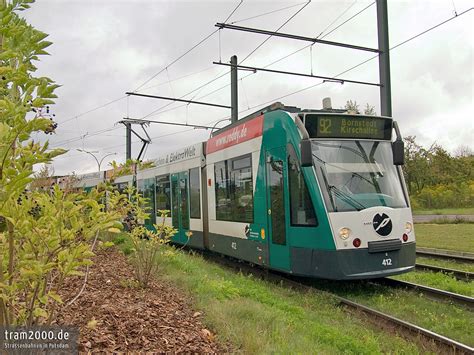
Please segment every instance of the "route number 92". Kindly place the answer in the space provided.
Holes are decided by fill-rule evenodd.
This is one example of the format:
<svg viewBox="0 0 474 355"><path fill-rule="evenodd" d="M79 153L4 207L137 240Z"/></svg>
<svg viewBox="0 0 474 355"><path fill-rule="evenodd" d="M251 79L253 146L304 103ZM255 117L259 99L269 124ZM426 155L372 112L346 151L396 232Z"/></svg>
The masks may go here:
<svg viewBox="0 0 474 355"><path fill-rule="evenodd" d="M382 264L384 266L391 266L392 264L392 259L390 258L385 258L387 259L383 259Z"/></svg>

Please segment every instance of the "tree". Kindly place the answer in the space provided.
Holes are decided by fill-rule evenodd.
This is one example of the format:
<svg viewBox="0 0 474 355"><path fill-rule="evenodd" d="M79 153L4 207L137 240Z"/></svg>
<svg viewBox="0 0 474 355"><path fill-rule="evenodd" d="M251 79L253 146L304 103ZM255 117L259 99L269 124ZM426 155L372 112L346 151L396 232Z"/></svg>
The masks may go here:
<svg viewBox="0 0 474 355"><path fill-rule="evenodd" d="M453 156L445 149L441 146L435 143L427 148L417 144L414 137L409 136L405 138L405 163L403 170L412 201L417 203L419 207L428 208L467 207L472 206L474 195L474 156Z"/></svg>
<svg viewBox="0 0 474 355"><path fill-rule="evenodd" d="M375 116L376 114L375 108L374 106L370 106L367 102L366 105L364 109L364 114L366 115Z"/></svg>
<svg viewBox="0 0 474 355"><path fill-rule="evenodd" d="M346 109L349 114L360 114L360 111L359 106L356 101L348 100L344 108Z"/></svg>
<svg viewBox="0 0 474 355"><path fill-rule="evenodd" d="M344 109L346 109L349 114L361 114L361 112L359 106L356 101L349 100L344 107ZM369 115L374 116L376 115L375 106L370 106L367 102L366 105L364 109L364 115Z"/></svg>
<svg viewBox="0 0 474 355"><path fill-rule="evenodd" d="M111 174L109 178L112 182L118 177L128 175L136 175L137 170L142 170L151 168L155 166L154 161L146 161L144 162L133 159L129 159L123 164L119 164L114 160L108 164L112 167Z"/></svg>
<svg viewBox="0 0 474 355"><path fill-rule="evenodd" d="M42 190L46 191L50 189L54 185L55 181L54 174L54 168L50 165L44 164L40 169L34 176L33 181L29 185L29 189L33 191L38 190Z"/></svg>
<svg viewBox="0 0 474 355"><path fill-rule="evenodd" d="M429 180L429 162L430 156L429 151L416 143L414 136L408 136L404 139L405 143L405 162L403 169L407 186L410 194L416 194L422 190Z"/></svg>
<svg viewBox="0 0 474 355"><path fill-rule="evenodd" d="M470 147L466 145L461 145L454 151L454 155L456 158L463 157L470 157L474 156L474 152L471 147Z"/></svg>

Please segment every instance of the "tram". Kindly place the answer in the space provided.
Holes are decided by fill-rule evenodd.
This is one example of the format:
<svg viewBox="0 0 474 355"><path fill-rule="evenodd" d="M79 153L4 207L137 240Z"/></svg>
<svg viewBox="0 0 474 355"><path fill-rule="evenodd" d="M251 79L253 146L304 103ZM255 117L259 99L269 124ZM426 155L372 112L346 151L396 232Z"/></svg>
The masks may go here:
<svg viewBox="0 0 474 355"><path fill-rule="evenodd" d="M213 133L209 140L164 155L155 160L155 167L137 173L137 187L144 196L149 198L151 214L145 223L150 229L157 218L158 210L170 210L166 223L175 227L179 231L171 240L176 243L220 253L283 272L309 277L341 280L376 278L403 273L415 269L415 236L409 200L401 168L403 161L403 142L396 122L388 117L353 115L331 109L319 110L305 110L276 103ZM132 183L132 176L122 177L122 184Z"/></svg>

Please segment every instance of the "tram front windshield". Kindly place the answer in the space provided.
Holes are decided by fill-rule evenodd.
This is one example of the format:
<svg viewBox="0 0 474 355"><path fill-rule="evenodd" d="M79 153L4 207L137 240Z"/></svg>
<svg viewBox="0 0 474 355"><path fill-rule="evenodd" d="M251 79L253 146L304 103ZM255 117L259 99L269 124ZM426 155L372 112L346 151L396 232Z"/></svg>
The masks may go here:
<svg viewBox="0 0 474 355"><path fill-rule="evenodd" d="M326 140L322 141L312 141L313 160L319 181L329 212L357 211L376 206L384 206L394 208L400 208L407 207L407 202L404 195L398 169L393 163L391 143L389 141L343 140L337 141Z"/></svg>

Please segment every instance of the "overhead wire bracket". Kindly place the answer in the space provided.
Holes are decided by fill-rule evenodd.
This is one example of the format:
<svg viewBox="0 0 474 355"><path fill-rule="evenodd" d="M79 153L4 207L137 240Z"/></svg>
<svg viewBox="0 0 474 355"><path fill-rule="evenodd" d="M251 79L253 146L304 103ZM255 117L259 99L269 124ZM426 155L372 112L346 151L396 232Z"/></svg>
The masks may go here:
<svg viewBox="0 0 474 355"><path fill-rule="evenodd" d="M330 77L313 75L309 74L292 72L277 70L275 70L264 68L239 65L228 64L228 63L213 62L213 64L228 66L234 66L240 69L259 71L261 71L280 74L291 75L315 78L333 82L338 82L342 84L346 82L349 83L360 84L365 85L376 86L380 86L380 84L376 83L346 79Z"/></svg>

